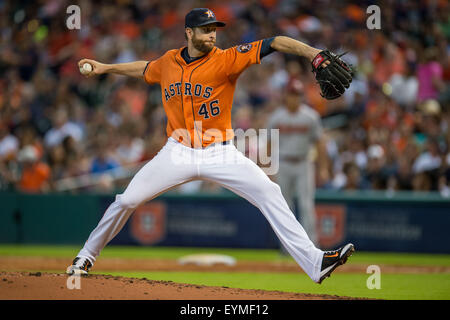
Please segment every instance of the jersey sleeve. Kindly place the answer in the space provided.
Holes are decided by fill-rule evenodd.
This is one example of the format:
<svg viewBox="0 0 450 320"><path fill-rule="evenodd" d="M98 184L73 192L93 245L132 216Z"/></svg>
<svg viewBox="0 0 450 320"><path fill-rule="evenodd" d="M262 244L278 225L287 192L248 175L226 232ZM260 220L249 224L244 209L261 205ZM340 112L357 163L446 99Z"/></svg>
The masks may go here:
<svg viewBox="0 0 450 320"><path fill-rule="evenodd" d="M263 40L261 45L260 54L260 59L276 51L276 50L271 47L271 43L274 41L275 37L271 37L273 38L268 38Z"/></svg>
<svg viewBox="0 0 450 320"><path fill-rule="evenodd" d="M149 84L151 84L160 83L161 79L161 68L162 62L161 64L162 56L161 58L148 62L145 68L143 73L144 77L144 80Z"/></svg>
<svg viewBox="0 0 450 320"><path fill-rule="evenodd" d="M227 74L230 80L234 80L248 67L253 64L260 64L261 62L260 52L261 48L262 40L251 42L252 43L243 44L230 48L226 50L226 66Z"/></svg>

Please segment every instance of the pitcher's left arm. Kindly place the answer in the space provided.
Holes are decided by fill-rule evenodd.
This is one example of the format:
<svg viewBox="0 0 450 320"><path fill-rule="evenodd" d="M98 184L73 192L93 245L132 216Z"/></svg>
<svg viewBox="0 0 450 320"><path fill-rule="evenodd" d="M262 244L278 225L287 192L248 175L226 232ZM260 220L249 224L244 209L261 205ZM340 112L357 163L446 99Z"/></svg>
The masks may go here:
<svg viewBox="0 0 450 320"><path fill-rule="evenodd" d="M270 47L275 50L283 53L301 56L306 58L311 62L312 70L315 74L316 79L320 86L322 98L323 97L330 100L340 97L350 85L352 81L353 73L352 67L341 59L342 53L341 55L337 55L327 50L323 50L312 47L300 41L284 36L275 36L270 44Z"/></svg>

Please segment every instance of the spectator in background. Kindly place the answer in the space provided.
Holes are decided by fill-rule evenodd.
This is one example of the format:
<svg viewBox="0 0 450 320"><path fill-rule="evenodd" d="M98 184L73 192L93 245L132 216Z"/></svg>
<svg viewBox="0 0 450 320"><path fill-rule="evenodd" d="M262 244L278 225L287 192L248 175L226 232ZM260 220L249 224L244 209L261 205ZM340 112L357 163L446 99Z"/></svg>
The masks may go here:
<svg viewBox="0 0 450 320"><path fill-rule="evenodd" d="M393 182L393 188L396 190L401 190L405 191L408 190L412 190L412 186L413 174L410 163L407 159L403 157L399 157L397 164L396 170L393 176L394 181Z"/></svg>
<svg viewBox="0 0 450 320"><path fill-rule="evenodd" d="M9 133L9 131L5 124L3 124L0 120L0 160L5 159L14 158L19 149L19 139L15 136Z"/></svg>
<svg viewBox="0 0 450 320"><path fill-rule="evenodd" d="M38 193L45 192L49 190L50 169L47 164L39 160L37 150L32 146L26 146L21 149L18 155L18 159L22 166L22 172L21 177L18 183L18 189L23 192L30 193Z"/></svg>
<svg viewBox="0 0 450 320"><path fill-rule="evenodd" d="M386 166L385 168L386 159L385 152L381 146L377 144L369 146L367 153L368 161L367 166L364 172L365 179L370 182L371 188L377 190L386 189L387 185L388 174L386 172Z"/></svg>
<svg viewBox="0 0 450 320"><path fill-rule="evenodd" d="M94 174L95 178L92 180L93 190L104 192L111 192L115 186L114 179L116 175L116 172L110 172L114 169L120 168L120 163L116 161L113 157L113 153L111 147L108 140L104 137L99 137L96 143L97 145L95 149L96 156L92 160L90 167L89 173Z"/></svg>
<svg viewBox="0 0 450 320"><path fill-rule="evenodd" d="M416 176L421 176L417 179L421 182L417 182L420 186L426 185L426 190L438 190L438 179L440 175L439 168L441 167L443 156L439 149L439 145L437 141L433 139L428 139L426 143L426 147L424 152L417 158L413 164L412 170Z"/></svg>
<svg viewBox="0 0 450 320"><path fill-rule="evenodd" d="M91 168L91 157L84 153L80 153L73 156L67 156L65 163L65 169L62 178L66 178L75 177L88 174Z"/></svg>
<svg viewBox="0 0 450 320"><path fill-rule="evenodd" d="M389 81L393 74L404 74L405 68L405 60L403 56L402 52L398 46L391 40L385 39L382 46L377 53L374 58L376 65L374 72L373 78L376 83L380 86Z"/></svg>
<svg viewBox="0 0 450 320"><path fill-rule="evenodd" d="M118 160L122 166L138 163L142 158L144 151L145 145L144 140L135 134L135 128L133 123L129 123L129 124L122 126L119 131L119 146L115 150L115 155Z"/></svg>
<svg viewBox="0 0 450 320"><path fill-rule="evenodd" d="M70 135L63 139L62 144L61 144L64 150L65 156L66 154L66 158L70 158L71 157L76 158L83 152L82 145L77 143L77 140L75 139Z"/></svg>
<svg viewBox="0 0 450 320"><path fill-rule="evenodd" d="M44 139L45 147L49 148L53 147L62 143L64 139L68 136L72 136L76 141L80 141L83 136L82 130L76 125L70 122L68 119L67 111L62 107L54 112L52 120L52 128L45 134Z"/></svg>
<svg viewBox="0 0 450 320"><path fill-rule="evenodd" d="M399 73L394 73L391 77L389 81L392 88L392 98L401 106L409 110L413 109L415 104L417 100L418 88L419 84L416 75L415 65L412 63L408 63L406 66L406 70L405 74Z"/></svg>
<svg viewBox="0 0 450 320"><path fill-rule="evenodd" d="M66 162L67 160L65 151L63 146L62 145L58 145L53 147L48 151L48 163L52 169L51 175L52 177L52 181L57 180L63 178L66 170Z"/></svg>
<svg viewBox="0 0 450 320"><path fill-rule="evenodd" d="M369 188L370 186L368 182L363 176L359 167L353 162L349 162L344 165L343 171L346 177L345 182L343 189L346 190L364 190Z"/></svg>
<svg viewBox="0 0 450 320"><path fill-rule="evenodd" d="M362 170L366 168L367 164L367 156L365 148L364 143L361 139L353 138L348 140L344 143L347 143L346 150L341 153L341 157L344 162L353 162Z"/></svg>
<svg viewBox="0 0 450 320"><path fill-rule="evenodd" d="M111 156L109 148L106 143L98 143L96 150L98 150L96 156L93 158L90 169L90 173L97 174L114 169L119 167L119 163Z"/></svg>
<svg viewBox="0 0 450 320"><path fill-rule="evenodd" d="M19 126L15 131L15 135L19 138L21 148L22 147L28 145L30 145L34 147L38 153L38 157L43 160L46 156L46 153L44 149L44 147L42 143L42 139L39 135L34 127L30 125Z"/></svg>
<svg viewBox="0 0 450 320"><path fill-rule="evenodd" d="M339 53L349 51L343 58L356 67L356 74L351 86L342 99L327 101L320 96L317 84L307 61L273 53L264 61L266 68L250 68L239 81L232 110L235 128L257 128L281 101L283 88L290 77L299 77L304 81L306 102L322 116L330 154L329 181L322 186L334 189L353 188L371 187L364 178L369 160L367 146L378 145L385 151L383 168L370 175L371 181L388 180L390 186L397 190L437 190L450 181L450 73L448 1L393 2L391 6L384 6L383 34L365 29L365 7L359 2L323 0L320 7L309 1L259 1L205 2L205 6L211 5L218 18L229 22L230 28L224 29L218 47L226 48L233 44L269 37L279 32ZM34 146L39 158L48 160L51 171L51 181L151 159L165 142L164 132L166 121L158 88L137 80L126 80L122 77L111 75L95 78L85 78L80 75L76 63L82 57L97 56L103 61L152 60L184 40L178 31L184 22L182 13L196 5L194 0L176 1L121 1L115 0L96 3L95 8L87 2L82 2L83 28L78 32L66 29L61 22L67 15L62 1L50 1L41 6L31 1L6 1L0 10L0 69L3 76L0 82L0 189L18 188L22 172L16 154L26 146ZM442 154L447 156L436 169L437 176L414 174L413 166L429 162L429 157L420 153L429 139L437 141ZM105 159L91 151L99 136L107 135L109 141ZM355 162L360 172L347 163ZM133 130L123 129L131 123ZM205 183L200 188L213 188ZM144 137L140 142L134 137Z"/></svg>
<svg viewBox="0 0 450 320"><path fill-rule="evenodd" d="M436 100L439 98L440 92L444 90L443 73L443 68L437 60L438 52L437 48L433 47L429 47L424 50L421 59L417 69L417 77L419 82L418 91L418 101L420 102L424 101L428 99L432 99Z"/></svg>
<svg viewBox="0 0 450 320"><path fill-rule="evenodd" d="M20 170L18 165L17 162L9 160L10 161L1 161L0 159L0 190L11 190L11 191L15 190L16 180L17 182Z"/></svg>

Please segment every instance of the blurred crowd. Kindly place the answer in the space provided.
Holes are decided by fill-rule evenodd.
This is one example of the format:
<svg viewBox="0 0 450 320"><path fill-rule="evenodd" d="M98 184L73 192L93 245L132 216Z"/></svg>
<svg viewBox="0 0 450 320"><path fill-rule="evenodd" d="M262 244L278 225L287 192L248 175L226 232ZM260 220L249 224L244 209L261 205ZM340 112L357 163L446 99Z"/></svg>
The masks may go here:
<svg viewBox="0 0 450 320"><path fill-rule="evenodd" d="M106 63L116 63L155 59L167 50L184 46L184 15L194 7L208 7L214 11L218 19L227 22L227 26L217 32L217 46L222 48L279 35L289 36L319 48L327 48L338 53L348 52L343 58L355 67L355 78L350 88L342 98L330 102L321 98L309 62L302 58L275 53L264 58L261 66L251 66L238 80L233 107L234 129L265 128L268 117L277 108L282 106L286 84L295 77L303 82L303 101L318 111L322 117L328 154L328 173L318 178L318 188L333 190L393 190L438 191L443 195L449 196L450 168L450 6L447 0L395 1L377 1L381 14L381 30L368 30L366 22L369 15L366 10L374 1L290 0L263 0L201 1L147 0L77 1L81 10L81 30L69 30L65 24L70 15L65 9L73 3L62 0L43 1L0 1L0 190L18 190L31 193L58 191L68 178L92 175L100 177L97 184L74 189L75 191L110 190L124 186L128 180L114 177L120 170L150 160L165 143L165 118L159 86L149 86L140 80L113 75L85 78L79 73L77 62L82 58L90 58ZM221 191L216 185L195 184L179 190Z"/></svg>

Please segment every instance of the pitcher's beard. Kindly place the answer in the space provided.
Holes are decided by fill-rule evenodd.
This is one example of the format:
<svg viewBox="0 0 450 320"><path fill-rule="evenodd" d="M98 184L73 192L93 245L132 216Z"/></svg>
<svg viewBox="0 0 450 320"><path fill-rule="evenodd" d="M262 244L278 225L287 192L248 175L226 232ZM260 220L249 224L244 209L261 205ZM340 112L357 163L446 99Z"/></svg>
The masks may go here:
<svg viewBox="0 0 450 320"><path fill-rule="evenodd" d="M192 43L195 49L205 54L208 54L214 47L214 43L211 45L206 44L205 41L200 40L193 38L192 41Z"/></svg>

